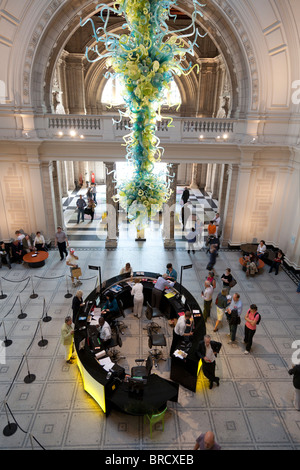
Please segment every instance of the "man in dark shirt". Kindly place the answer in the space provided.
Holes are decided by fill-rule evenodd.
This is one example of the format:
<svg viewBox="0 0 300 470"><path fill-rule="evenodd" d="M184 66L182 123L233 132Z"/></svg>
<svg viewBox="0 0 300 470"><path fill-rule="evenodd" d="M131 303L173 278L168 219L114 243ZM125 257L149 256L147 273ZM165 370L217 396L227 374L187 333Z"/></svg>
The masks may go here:
<svg viewBox="0 0 300 470"><path fill-rule="evenodd" d="M185 188L182 195L182 199L184 204L188 201L190 193L189 192L188 188L186 186Z"/></svg>
<svg viewBox="0 0 300 470"><path fill-rule="evenodd" d="M79 224L80 218L81 215L81 220L84 221L84 210L86 206L86 203L82 196L81 194L79 198L76 203L78 211L77 220L77 224Z"/></svg>

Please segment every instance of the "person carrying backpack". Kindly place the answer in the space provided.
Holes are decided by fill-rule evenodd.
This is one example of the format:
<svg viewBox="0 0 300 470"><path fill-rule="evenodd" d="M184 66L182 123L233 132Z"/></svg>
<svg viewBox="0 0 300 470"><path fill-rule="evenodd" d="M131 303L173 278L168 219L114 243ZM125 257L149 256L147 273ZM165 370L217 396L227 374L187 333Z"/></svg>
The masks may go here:
<svg viewBox="0 0 300 470"><path fill-rule="evenodd" d="M256 331L256 327L258 323L259 325L260 319L260 315L257 310L257 306L254 304L252 304L246 314L245 318L246 324L245 322L244 338L244 342L246 345L246 349L244 353L245 354L249 354L250 351L252 346L253 337Z"/></svg>
<svg viewBox="0 0 300 470"><path fill-rule="evenodd" d="M237 309L232 309L230 315L228 315L228 321L230 332L230 340L228 344L232 344L235 340L236 339L236 335L237 327L240 323L241 322L239 314Z"/></svg>

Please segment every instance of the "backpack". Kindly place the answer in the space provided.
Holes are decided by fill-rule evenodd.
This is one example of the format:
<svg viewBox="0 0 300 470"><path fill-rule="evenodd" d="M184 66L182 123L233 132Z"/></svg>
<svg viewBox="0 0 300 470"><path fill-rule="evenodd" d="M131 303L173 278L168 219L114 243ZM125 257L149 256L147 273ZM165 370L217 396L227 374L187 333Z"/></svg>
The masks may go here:
<svg viewBox="0 0 300 470"><path fill-rule="evenodd" d="M261 315L257 312L255 316L256 318L257 314L259 318L258 319L256 323L257 326L260 322L261 320Z"/></svg>

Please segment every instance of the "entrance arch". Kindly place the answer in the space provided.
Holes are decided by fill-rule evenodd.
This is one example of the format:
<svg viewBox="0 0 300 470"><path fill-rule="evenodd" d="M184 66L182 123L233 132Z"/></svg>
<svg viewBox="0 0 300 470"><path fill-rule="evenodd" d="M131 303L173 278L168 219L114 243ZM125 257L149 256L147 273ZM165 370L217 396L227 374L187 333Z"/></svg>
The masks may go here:
<svg viewBox="0 0 300 470"><path fill-rule="evenodd" d="M31 61L31 71L27 72L29 63L26 68L27 77L25 83L27 87L28 79L30 84L27 90L28 100L37 112L52 112L51 101L51 87L56 65L66 44L80 25L80 18L85 19L94 15L95 3L91 1L87 4L82 0L72 0L56 10L49 21L40 41L32 40L30 46L32 50L32 44L36 44L34 53L26 54L27 63ZM249 47L244 48L246 34L241 24L239 30L242 37L238 36L237 31L231 27L225 13L215 1L208 1L206 6L203 10L204 18L200 26L206 31L219 49L227 68L230 77L232 90L232 117L243 118L251 108L255 108L255 102L254 98L258 92L258 78L255 73L256 63L254 55L251 50L251 59L252 65L250 73L249 60ZM191 13L191 4L187 2L179 2L179 8L183 12ZM36 29L33 33L33 39L37 34ZM235 15L231 7L231 17ZM59 32L56 25L60 25Z"/></svg>

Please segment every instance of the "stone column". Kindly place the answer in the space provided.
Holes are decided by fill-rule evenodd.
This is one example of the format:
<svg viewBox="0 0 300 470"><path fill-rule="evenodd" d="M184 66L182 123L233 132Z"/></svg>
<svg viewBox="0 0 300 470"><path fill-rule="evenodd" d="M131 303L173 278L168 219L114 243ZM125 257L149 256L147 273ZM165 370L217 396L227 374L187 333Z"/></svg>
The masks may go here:
<svg viewBox="0 0 300 470"><path fill-rule="evenodd" d="M249 220L249 215L252 202L251 193L251 178L255 151L252 149L242 149L241 160L238 170L237 176L235 200L233 210L232 228L230 236L230 240L231 244L239 245L242 243L246 242L249 235L247 232Z"/></svg>
<svg viewBox="0 0 300 470"><path fill-rule="evenodd" d="M223 100L223 92L225 77L226 72L224 63L219 63L217 67L217 80L215 97L214 110L213 116L216 117L220 108L221 108Z"/></svg>
<svg viewBox="0 0 300 470"><path fill-rule="evenodd" d="M172 193L170 198L167 204L164 204L163 218L164 238L164 248L169 249L176 249L176 244L174 236L175 236L175 222L176 200L176 194L178 174L178 170L179 164L172 164L172 168L171 168L170 172L173 176L170 186Z"/></svg>
<svg viewBox="0 0 300 470"><path fill-rule="evenodd" d="M69 191L73 191L75 188L75 183L74 166L74 162L70 161L66 161L65 163L66 169L67 189Z"/></svg>
<svg viewBox="0 0 300 470"><path fill-rule="evenodd" d="M109 162L105 163L106 169L106 198L107 220L107 236L105 244L105 248L116 248L118 243L117 237L118 223L118 204L114 202L112 198L116 193L115 185L114 180L115 173L114 172L115 168L115 164Z"/></svg>
<svg viewBox="0 0 300 470"><path fill-rule="evenodd" d="M216 59L211 59L209 58L202 61L201 80L201 88L199 110L199 114L203 116L209 117L209 118L213 116L214 110L215 97L216 89L216 67L217 69Z"/></svg>
<svg viewBox="0 0 300 470"><path fill-rule="evenodd" d="M62 197L61 188L59 164L61 162L52 162L52 165L50 165L50 180L52 196L52 201L54 213L55 227L59 226L64 227L64 220L62 206Z"/></svg>
<svg viewBox="0 0 300 470"><path fill-rule="evenodd" d="M66 197L68 196L67 187L66 165L66 162L64 161L57 161L57 166L59 173L60 186L61 190L61 195L62 197Z"/></svg>
<svg viewBox="0 0 300 470"><path fill-rule="evenodd" d="M220 182L220 178L222 169L222 165L220 164L214 164L214 169L212 183L212 198L214 199L218 199Z"/></svg>
<svg viewBox="0 0 300 470"><path fill-rule="evenodd" d="M239 165L235 164L230 164L228 168L228 181L227 186L226 199L224 208L223 213L223 220L222 239L223 237L222 245L227 246L231 240L231 236L234 217L234 208L237 195L237 185L238 179Z"/></svg>
<svg viewBox="0 0 300 470"><path fill-rule="evenodd" d="M53 174L52 176L53 168L53 162L43 162L41 165L41 172L42 194L41 196L44 201L44 211L43 215L46 219L45 226L45 230L43 227L39 227L39 229L45 231L47 238L49 238L54 241L57 225L57 221L56 212L53 195L54 190L53 187Z"/></svg>
<svg viewBox="0 0 300 470"><path fill-rule="evenodd" d="M213 164L208 164L207 167L206 183L205 187L205 191L207 192L211 192L212 189L211 188L212 174Z"/></svg>
<svg viewBox="0 0 300 470"><path fill-rule="evenodd" d="M64 108L66 114L69 114L68 89L67 88L66 63L66 57L68 56L68 52L64 51L63 52L58 62L58 67L59 81L61 89L61 96L62 104Z"/></svg>
<svg viewBox="0 0 300 470"><path fill-rule="evenodd" d="M197 181L199 189L203 189L204 191L206 184L207 172L208 164L199 164L198 177L198 181Z"/></svg>
<svg viewBox="0 0 300 470"><path fill-rule="evenodd" d="M198 189L198 179L199 165L197 164L192 164L192 173L190 185L189 185L191 189L194 188L194 189Z"/></svg>
<svg viewBox="0 0 300 470"><path fill-rule="evenodd" d="M67 56L65 61L66 63L66 81L67 79L66 87L68 92L68 96L69 114L86 114L85 90L84 77L84 66L85 56L84 54L72 53Z"/></svg>

